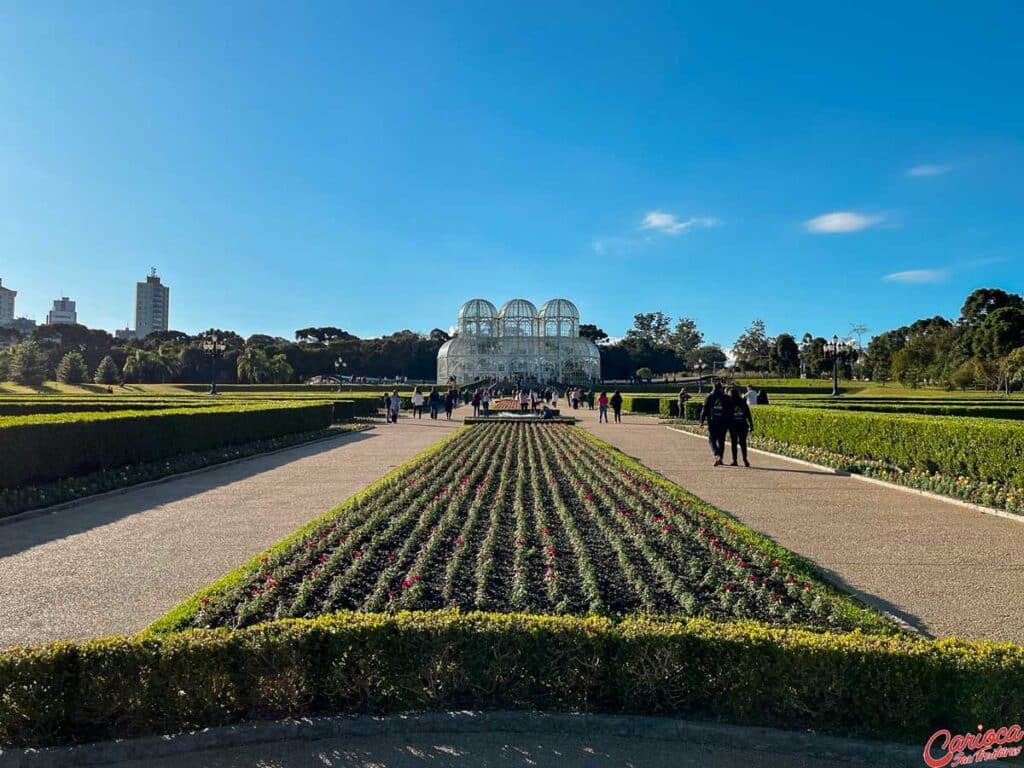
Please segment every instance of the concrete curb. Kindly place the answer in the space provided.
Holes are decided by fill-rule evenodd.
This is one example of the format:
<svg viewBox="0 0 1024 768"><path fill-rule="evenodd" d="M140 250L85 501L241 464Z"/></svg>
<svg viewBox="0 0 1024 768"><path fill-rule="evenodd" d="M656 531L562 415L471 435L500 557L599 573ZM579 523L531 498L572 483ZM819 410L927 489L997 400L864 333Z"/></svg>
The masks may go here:
<svg viewBox="0 0 1024 768"><path fill-rule="evenodd" d="M761 449L749 447L748 451L781 459L811 468L817 469L841 476L848 477L861 481L947 503L982 513L1007 519L1019 523L1024 523L1024 516L1002 510L965 501L952 497L855 473L846 472L835 468ZM667 429L681 434L685 434L702 439L707 439L700 435L689 431L666 425Z"/></svg>
<svg viewBox="0 0 1024 768"><path fill-rule="evenodd" d="M0 518L0 527L24 521L65 510L86 503L122 495L135 490L151 487L259 458L273 455L305 446L327 441L345 438L371 430L374 425L370 425L366 429L343 432L293 444L280 448L209 465L185 472L177 473L103 492L82 497L57 504L33 509Z"/></svg>
<svg viewBox="0 0 1024 768"><path fill-rule="evenodd" d="M496 733L535 735L608 736L649 741L676 742L683 751L688 745L748 750L770 756L844 761L854 765L921 766L923 747L868 741L760 727L747 727L664 717L617 715L545 713L521 711L473 712L462 711L386 716L341 716L252 723L207 729L183 734L94 743L80 746L0 751L0 766L7 768L56 768L60 766L96 766L126 761L193 755L207 751L291 741L308 742L334 738L371 739L389 735L445 735Z"/></svg>

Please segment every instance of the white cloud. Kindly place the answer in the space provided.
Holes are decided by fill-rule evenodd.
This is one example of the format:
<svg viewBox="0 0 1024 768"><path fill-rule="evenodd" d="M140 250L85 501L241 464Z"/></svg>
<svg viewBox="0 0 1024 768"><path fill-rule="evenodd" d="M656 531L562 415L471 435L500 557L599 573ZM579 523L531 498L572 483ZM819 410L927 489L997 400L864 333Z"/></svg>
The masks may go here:
<svg viewBox="0 0 1024 768"><path fill-rule="evenodd" d="M816 233L845 233L854 232L866 229L884 221L882 216L870 216L853 212L840 211L824 214L811 219L806 222L806 228L810 231Z"/></svg>
<svg viewBox="0 0 1024 768"><path fill-rule="evenodd" d="M952 167L948 165L928 164L913 166L907 170L906 174L911 177L928 177L941 175L950 171Z"/></svg>
<svg viewBox="0 0 1024 768"><path fill-rule="evenodd" d="M680 221L676 215L671 213L655 210L646 214L641 225L641 229L652 230L671 235L675 235L695 227L707 228L715 226L718 222L714 218L706 217L693 217Z"/></svg>
<svg viewBox="0 0 1024 768"><path fill-rule="evenodd" d="M883 277L883 281L913 284L932 284L944 282L948 278L949 274L948 270L944 269L917 269L891 273Z"/></svg>

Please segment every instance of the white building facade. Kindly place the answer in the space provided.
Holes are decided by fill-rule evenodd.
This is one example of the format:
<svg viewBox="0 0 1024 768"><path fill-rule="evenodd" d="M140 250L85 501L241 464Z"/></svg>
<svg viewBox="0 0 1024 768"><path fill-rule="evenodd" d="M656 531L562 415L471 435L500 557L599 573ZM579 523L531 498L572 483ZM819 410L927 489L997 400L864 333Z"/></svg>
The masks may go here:
<svg viewBox="0 0 1024 768"><path fill-rule="evenodd" d="M144 282L136 283L135 336L141 339L154 332L168 331L169 311L169 287L162 284L154 267Z"/></svg>
<svg viewBox="0 0 1024 768"><path fill-rule="evenodd" d="M513 299L498 309L485 299L471 299L459 310L457 335L442 346L437 357L437 382L463 384L488 379L503 382L550 384L588 384L600 381L600 353L593 341L579 336L579 314L575 304L565 299L554 299L543 304L539 310L526 299Z"/></svg>
<svg viewBox="0 0 1024 768"><path fill-rule="evenodd" d="M71 300L67 297L63 297L54 301L52 309L48 312L46 323L48 325L54 325L77 324L77 319L76 302Z"/></svg>
<svg viewBox="0 0 1024 768"><path fill-rule="evenodd" d="M13 322L15 310L15 298L18 292L2 286L2 279L0 279L0 326L6 325Z"/></svg>

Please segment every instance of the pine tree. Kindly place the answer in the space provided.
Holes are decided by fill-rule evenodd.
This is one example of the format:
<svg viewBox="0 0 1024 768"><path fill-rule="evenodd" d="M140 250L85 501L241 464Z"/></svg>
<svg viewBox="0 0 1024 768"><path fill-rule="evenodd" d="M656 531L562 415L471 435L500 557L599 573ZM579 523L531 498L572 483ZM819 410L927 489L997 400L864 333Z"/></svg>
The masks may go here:
<svg viewBox="0 0 1024 768"><path fill-rule="evenodd" d="M59 364L56 371L57 380L61 383L75 385L80 384L89 378L89 373L87 365L84 358L80 352L72 351L64 355Z"/></svg>
<svg viewBox="0 0 1024 768"><path fill-rule="evenodd" d="M94 381L98 384L111 385L120 382L120 373L116 364L110 355L106 355L101 361L95 372Z"/></svg>
<svg viewBox="0 0 1024 768"><path fill-rule="evenodd" d="M27 341L13 348L10 367L11 379L17 383L29 386L39 386L45 381L48 370L48 363L46 355L35 341Z"/></svg>

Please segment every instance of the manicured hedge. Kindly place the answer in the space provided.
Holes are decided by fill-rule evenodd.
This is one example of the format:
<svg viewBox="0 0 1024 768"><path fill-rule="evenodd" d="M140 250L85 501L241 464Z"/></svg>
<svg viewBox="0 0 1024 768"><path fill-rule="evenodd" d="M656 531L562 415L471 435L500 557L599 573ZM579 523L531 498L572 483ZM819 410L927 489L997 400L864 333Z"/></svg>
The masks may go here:
<svg viewBox="0 0 1024 768"><path fill-rule="evenodd" d="M892 402L859 402L843 401L831 403L805 402L786 402L793 407L820 407L850 412L899 413L938 416L952 416L978 418L996 418L1016 420L1024 420L1024 402L1019 401L1002 404L963 404Z"/></svg>
<svg viewBox="0 0 1024 768"><path fill-rule="evenodd" d="M875 459L903 469L917 469L954 476L963 475L980 480L1007 482L1024 487L1024 424L1008 420L853 412L830 409L770 406L755 408L753 414L757 434L789 443L814 446L849 456Z"/></svg>
<svg viewBox="0 0 1024 768"><path fill-rule="evenodd" d="M0 745L42 745L178 732L246 720L340 713L390 713L420 710L519 709L675 715L718 718L734 722L919 742L940 726L960 734L980 723L1017 723L1024 708L1024 648L1008 644L825 633L772 628L752 622L625 620L450 612L367 614L345 612L310 620L286 620L238 631L204 630L165 636L124 637L14 649L0 654Z"/></svg>
<svg viewBox="0 0 1024 768"><path fill-rule="evenodd" d="M651 414L656 414L664 418L679 418L678 396L653 396L623 395L623 410L628 413ZM703 400L703 395L695 394L686 403L684 417L689 420L696 420L699 416Z"/></svg>
<svg viewBox="0 0 1024 768"><path fill-rule="evenodd" d="M186 400L147 402L114 400L109 402L97 398L66 401L53 399L42 402L7 402L0 399L0 417L68 413L104 413L124 411L144 411L163 410L175 408L204 408L221 404L214 400L204 401L193 398L194 403Z"/></svg>
<svg viewBox="0 0 1024 768"><path fill-rule="evenodd" d="M0 488L11 488L29 484L47 482L109 468L156 460L181 454L324 428L332 422L333 408L330 403L240 405L204 408L100 414L94 413L0 418Z"/></svg>

